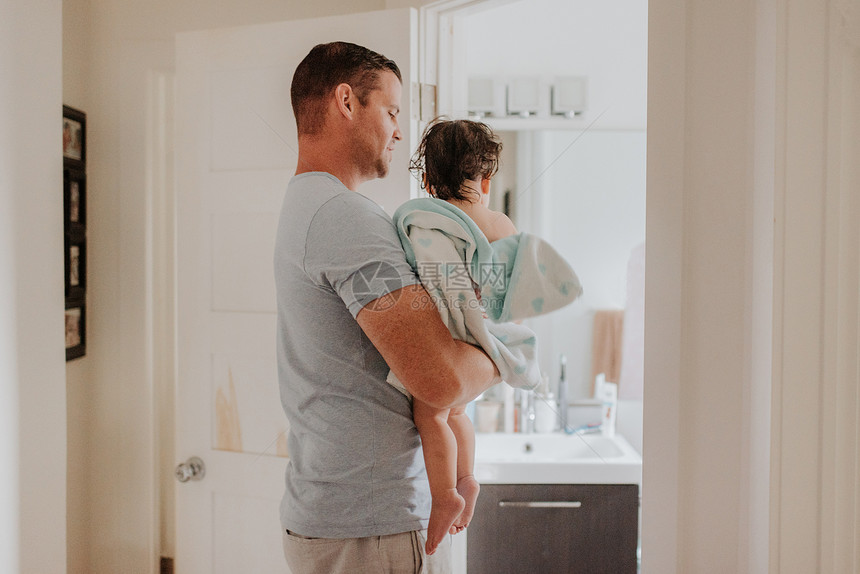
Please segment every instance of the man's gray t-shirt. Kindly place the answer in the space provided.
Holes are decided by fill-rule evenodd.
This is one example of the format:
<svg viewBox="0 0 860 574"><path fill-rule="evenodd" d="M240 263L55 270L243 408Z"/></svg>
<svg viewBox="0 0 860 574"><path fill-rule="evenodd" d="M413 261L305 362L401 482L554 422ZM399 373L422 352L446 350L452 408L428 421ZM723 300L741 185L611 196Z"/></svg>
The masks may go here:
<svg viewBox="0 0 860 574"><path fill-rule="evenodd" d="M365 305L403 287L420 282L406 261L391 218L373 201L346 188L337 178L324 172L297 174L289 183L282 208L275 250L275 272L278 312L278 371L282 404L290 424L285 494L281 506L282 527L309 537L344 538L384 535L426 528L430 507L430 496L419 439L408 398L385 381L389 367L354 319Z"/></svg>

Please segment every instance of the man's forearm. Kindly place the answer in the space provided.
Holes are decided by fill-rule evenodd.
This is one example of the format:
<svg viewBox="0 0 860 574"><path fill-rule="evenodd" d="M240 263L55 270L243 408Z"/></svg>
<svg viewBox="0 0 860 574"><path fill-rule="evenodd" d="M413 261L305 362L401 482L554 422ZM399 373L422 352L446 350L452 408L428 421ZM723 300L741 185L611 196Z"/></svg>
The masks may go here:
<svg viewBox="0 0 860 574"><path fill-rule="evenodd" d="M422 285L411 285L393 293L391 299L394 303L377 306L372 302L357 314L356 320L397 377L414 397L436 408L445 408L466 403L500 380L498 369L484 351L479 348L453 338L441 319L435 305L427 305L428 296Z"/></svg>
<svg viewBox="0 0 860 574"><path fill-rule="evenodd" d="M456 351L455 368L459 376L459 387L457 395L449 406L465 403L472 400L487 389L501 381L499 371L495 364L482 349L459 340L455 340Z"/></svg>

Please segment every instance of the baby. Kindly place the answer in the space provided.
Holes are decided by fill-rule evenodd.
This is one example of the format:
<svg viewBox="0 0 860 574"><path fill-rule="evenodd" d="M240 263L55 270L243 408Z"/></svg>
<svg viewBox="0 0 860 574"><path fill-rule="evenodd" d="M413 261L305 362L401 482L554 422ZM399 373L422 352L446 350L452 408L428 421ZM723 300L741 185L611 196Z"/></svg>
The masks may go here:
<svg viewBox="0 0 860 574"><path fill-rule="evenodd" d="M418 176L423 188L432 196L452 204L469 216L490 243L518 232L507 215L489 209L490 180L497 171L502 144L487 125L467 120L442 121L437 120L427 128L409 168ZM465 404L440 411L414 398L413 417L422 441L423 452L432 498L431 514L427 534L426 553L433 554L446 533L456 534L467 527L472 517L480 487L473 475L475 438L471 422L465 412ZM479 287L474 288L480 301Z"/></svg>

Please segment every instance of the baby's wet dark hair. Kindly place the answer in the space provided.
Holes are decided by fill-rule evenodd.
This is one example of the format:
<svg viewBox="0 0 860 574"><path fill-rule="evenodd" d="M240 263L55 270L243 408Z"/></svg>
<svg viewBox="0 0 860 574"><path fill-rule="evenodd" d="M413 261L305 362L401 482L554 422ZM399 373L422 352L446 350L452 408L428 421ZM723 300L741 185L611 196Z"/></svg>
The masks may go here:
<svg viewBox="0 0 860 574"><path fill-rule="evenodd" d="M500 140L486 124L468 120L451 120L437 117L426 129L419 145L410 162L410 170L418 179L424 189L433 196L443 200L455 199L474 202L474 194L463 188L463 183L468 180L474 180L479 177L487 179L493 176L499 169L499 158L502 148Z"/></svg>

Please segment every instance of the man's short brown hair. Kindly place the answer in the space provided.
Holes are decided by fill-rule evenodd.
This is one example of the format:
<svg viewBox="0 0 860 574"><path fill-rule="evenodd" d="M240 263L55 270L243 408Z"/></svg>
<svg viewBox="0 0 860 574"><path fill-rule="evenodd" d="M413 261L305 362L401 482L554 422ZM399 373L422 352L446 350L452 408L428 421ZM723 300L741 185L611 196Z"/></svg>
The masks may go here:
<svg viewBox="0 0 860 574"><path fill-rule="evenodd" d="M315 46L298 66L294 74L291 87L291 100L299 134L313 134L318 132L324 125L327 99L338 85L344 83L349 85L355 93L361 105L366 105L368 94L378 86L378 79L381 72L390 70L402 82L401 73L396 63L380 54L361 46L345 42L333 42Z"/></svg>

